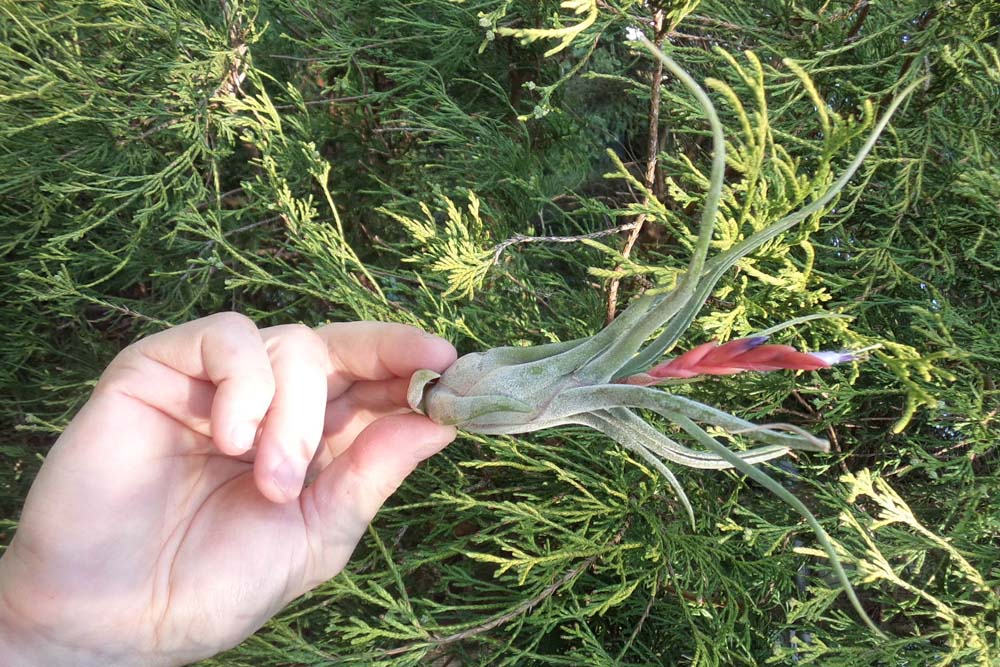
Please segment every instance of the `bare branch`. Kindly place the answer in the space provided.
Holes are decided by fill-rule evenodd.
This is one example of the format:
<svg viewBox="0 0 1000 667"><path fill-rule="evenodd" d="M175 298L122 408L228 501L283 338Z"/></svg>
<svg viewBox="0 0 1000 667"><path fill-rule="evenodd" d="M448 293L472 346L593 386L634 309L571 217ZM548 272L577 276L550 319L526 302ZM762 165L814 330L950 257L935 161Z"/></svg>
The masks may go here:
<svg viewBox="0 0 1000 667"><path fill-rule="evenodd" d="M663 75L663 63L657 59L652 82L649 117L647 153L647 159L644 177L644 182L647 192L653 192L656 180L657 158L659 142L660 91ZM633 228L625 244L622 254L624 260L628 258L640 234L647 215L643 213L636 217ZM609 288L606 322L609 323L615 318L620 279L616 277L612 279ZM664 13L662 9L654 13L655 42L658 47L662 45L664 38L663 29ZM648 194L643 205L648 205Z"/></svg>
<svg viewBox="0 0 1000 667"><path fill-rule="evenodd" d="M633 229L639 223L633 222L600 231L586 234L570 236L526 236L517 234L498 244L493 249L493 264L497 263L502 253L511 246L524 243L544 242L553 243L568 243L577 242L584 239L592 239L612 235Z"/></svg>

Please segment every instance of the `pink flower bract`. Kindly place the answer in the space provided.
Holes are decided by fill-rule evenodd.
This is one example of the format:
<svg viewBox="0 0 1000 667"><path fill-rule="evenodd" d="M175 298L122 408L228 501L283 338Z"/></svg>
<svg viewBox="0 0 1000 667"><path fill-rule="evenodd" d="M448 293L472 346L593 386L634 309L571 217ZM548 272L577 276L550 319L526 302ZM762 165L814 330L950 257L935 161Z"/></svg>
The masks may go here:
<svg viewBox="0 0 1000 667"><path fill-rule="evenodd" d="M689 378L701 375L725 375L748 371L769 371L782 369L801 370L815 370L853 359L852 354L839 352L823 352L811 353L801 352L787 345L766 345L767 336L760 336L733 340L721 345L713 341L698 346L647 371L646 375L656 379L679 378Z"/></svg>

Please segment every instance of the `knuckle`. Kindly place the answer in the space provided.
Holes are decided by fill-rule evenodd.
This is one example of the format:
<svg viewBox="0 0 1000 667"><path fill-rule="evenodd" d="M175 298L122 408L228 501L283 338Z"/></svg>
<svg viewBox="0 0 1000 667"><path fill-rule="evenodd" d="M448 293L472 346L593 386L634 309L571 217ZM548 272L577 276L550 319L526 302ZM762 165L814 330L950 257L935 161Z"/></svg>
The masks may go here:
<svg viewBox="0 0 1000 667"><path fill-rule="evenodd" d="M244 391L257 397L257 400L270 404L274 399L277 389L277 384L272 370L264 365L259 367L250 367L242 369L236 377L236 381L241 385L245 386Z"/></svg>
<svg viewBox="0 0 1000 667"><path fill-rule="evenodd" d="M148 362L142 351L143 340L139 340L120 350L105 368L98 381L98 387L105 385L121 382L123 377L130 377L142 374L142 366Z"/></svg>
<svg viewBox="0 0 1000 667"><path fill-rule="evenodd" d="M279 344L291 346L295 348L304 350L313 355L325 354L327 349L324 340L311 328L304 324L298 323L276 327Z"/></svg>
<svg viewBox="0 0 1000 667"><path fill-rule="evenodd" d="M318 341L318 336L311 328L304 324L300 323L295 323L291 324L285 325L283 335L288 337L295 341L310 344Z"/></svg>
<svg viewBox="0 0 1000 667"><path fill-rule="evenodd" d="M256 324L247 316L234 311L225 311L208 316L206 319L211 320L213 325L228 328L238 329L239 328L257 330Z"/></svg>
<svg viewBox="0 0 1000 667"><path fill-rule="evenodd" d="M133 366L138 358L142 356L138 346L143 341L138 341L120 350L108 365L106 369L105 373L121 368L125 368Z"/></svg>
<svg viewBox="0 0 1000 667"><path fill-rule="evenodd" d="M94 395L109 393L128 393L126 388L137 385L141 386L146 382L147 376L137 364L137 353L130 347L118 353L101 375L94 389Z"/></svg>

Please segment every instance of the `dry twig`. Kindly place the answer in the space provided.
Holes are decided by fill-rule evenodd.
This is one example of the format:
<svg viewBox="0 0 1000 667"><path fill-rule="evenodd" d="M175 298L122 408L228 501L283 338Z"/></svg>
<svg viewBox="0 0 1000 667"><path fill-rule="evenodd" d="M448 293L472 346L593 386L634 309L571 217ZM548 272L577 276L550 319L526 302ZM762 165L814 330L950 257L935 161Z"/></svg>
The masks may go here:
<svg viewBox="0 0 1000 667"><path fill-rule="evenodd" d="M650 105L646 167L644 175L644 184L648 192L653 192L655 181L659 143L660 90L663 76L663 62L657 61L652 81ZM627 259L637 241L647 216L643 213L636 217L633 227L622 252L623 259ZM606 322L610 323L614 318L616 313L620 278L612 278L609 288ZM654 13L655 42L657 47L661 46L665 36L663 32L664 11L660 10Z"/></svg>
<svg viewBox="0 0 1000 667"><path fill-rule="evenodd" d="M615 234L633 229L638 223L632 222L604 230L585 234L569 236L527 236L516 234L493 247L493 265L498 262L503 252L511 246L524 243L544 242L557 243L567 243L576 242L585 239L593 239Z"/></svg>

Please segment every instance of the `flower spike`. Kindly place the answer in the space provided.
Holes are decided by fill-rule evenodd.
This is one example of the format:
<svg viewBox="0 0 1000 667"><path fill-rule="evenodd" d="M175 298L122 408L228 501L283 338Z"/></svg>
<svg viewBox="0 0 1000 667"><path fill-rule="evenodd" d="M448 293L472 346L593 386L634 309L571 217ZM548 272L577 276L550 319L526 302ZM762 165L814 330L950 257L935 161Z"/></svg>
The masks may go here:
<svg viewBox="0 0 1000 667"><path fill-rule="evenodd" d="M816 370L856 359L852 353L826 351L810 353L800 352L787 345L766 345L767 335L733 340L721 345L714 341L702 344L674 358L659 364L647 371L619 380L620 383L644 386L654 385L665 379L685 379L703 375L729 375L746 371L801 370Z"/></svg>

